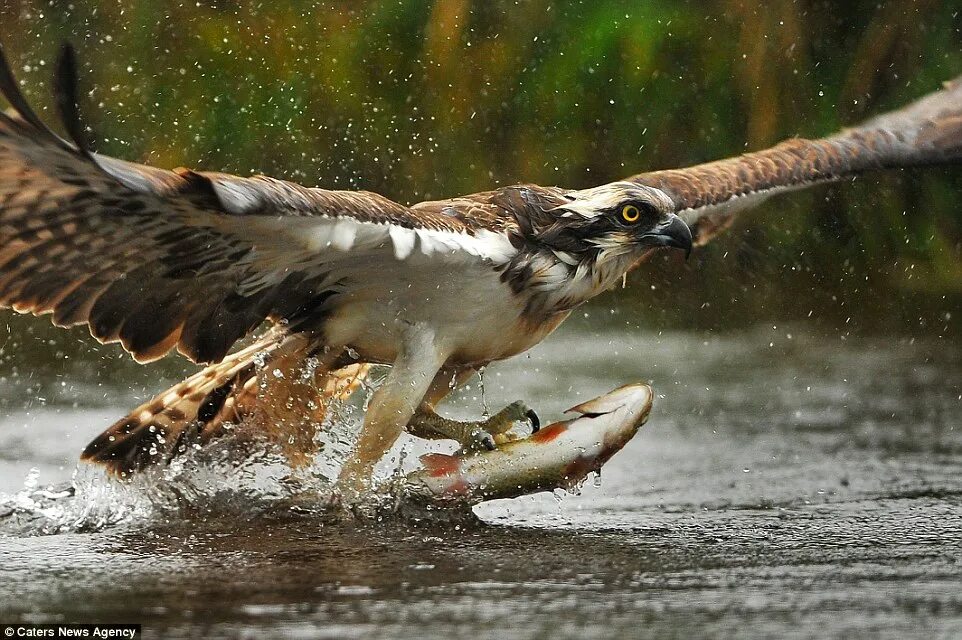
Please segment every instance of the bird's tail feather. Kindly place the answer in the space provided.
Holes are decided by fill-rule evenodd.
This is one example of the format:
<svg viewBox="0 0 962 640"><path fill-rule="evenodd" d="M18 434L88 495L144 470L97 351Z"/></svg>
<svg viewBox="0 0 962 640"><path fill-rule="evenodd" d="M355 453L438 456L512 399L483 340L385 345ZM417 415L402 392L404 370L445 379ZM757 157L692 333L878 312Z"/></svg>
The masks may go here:
<svg viewBox="0 0 962 640"><path fill-rule="evenodd" d="M305 464L316 450L314 434L323 420L331 399L348 397L366 376L368 365L356 364L332 370L309 358L309 342L298 334L281 338L271 335L184 380L141 406L103 432L88 445L81 456L83 460L105 465L110 473L120 477L128 477L147 468L165 465L189 448L200 447L224 434L233 426L244 425L279 446L293 466Z"/></svg>

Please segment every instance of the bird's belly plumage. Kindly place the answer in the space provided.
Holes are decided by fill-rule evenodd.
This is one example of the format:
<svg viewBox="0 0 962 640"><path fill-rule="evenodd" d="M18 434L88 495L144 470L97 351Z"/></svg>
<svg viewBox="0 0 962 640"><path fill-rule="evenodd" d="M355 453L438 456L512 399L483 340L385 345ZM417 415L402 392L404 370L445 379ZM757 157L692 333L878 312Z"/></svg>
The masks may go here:
<svg viewBox="0 0 962 640"><path fill-rule="evenodd" d="M526 300L512 292L509 286L501 281L499 271L481 260L458 263L443 263L418 256L411 256L406 260L384 265L370 274L351 283L337 298L323 328L325 341L333 345L349 345L366 361L392 363L412 332L430 332L436 349L451 364L461 365L482 364L520 353L543 339L563 318L546 323L533 323L524 315ZM538 330L541 324L551 324L544 330Z"/></svg>

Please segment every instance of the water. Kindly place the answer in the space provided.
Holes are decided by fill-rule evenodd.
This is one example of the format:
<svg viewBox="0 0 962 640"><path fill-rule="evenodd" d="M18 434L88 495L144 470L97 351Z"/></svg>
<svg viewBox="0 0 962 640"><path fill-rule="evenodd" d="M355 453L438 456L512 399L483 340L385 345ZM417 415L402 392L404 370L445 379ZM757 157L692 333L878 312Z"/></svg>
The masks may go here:
<svg viewBox="0 0 962 640"><path fill-rule="evenodd" d="M732 334L594 332L585 324L571 324L526 356L490 367L485 376L485 401L493 410L521 397L551 420L567 407L629 381L650 379L660 395L648 425L605 467L601 481L559 501L551 493L477 507L478 522L400 521L341 523L256 502L252 494L236 493L215 510L195 509L185 513L138 511L138 498L105 490L81 504L92 511L57 535L41 535L22 525L0 527L0 621L139 621L162 637L500 638L567 637L960 637L962 626L962 351L951 341L836 337L769 327ZM52 384L43 406L7 396L0 424L0 489L6 505L27 481L43 486L70 478L81 445L139 400L123 388L63 392L65 404ZM478 386L463 392L450 413L461 417L482 412Z"/></svg>

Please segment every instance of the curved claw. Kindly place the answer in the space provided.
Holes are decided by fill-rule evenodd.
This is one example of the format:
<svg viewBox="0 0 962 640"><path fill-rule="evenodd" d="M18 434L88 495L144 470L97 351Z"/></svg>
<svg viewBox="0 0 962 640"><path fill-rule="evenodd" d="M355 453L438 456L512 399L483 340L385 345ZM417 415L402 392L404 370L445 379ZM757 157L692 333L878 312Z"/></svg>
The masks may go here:
<svg viewBox="0 0 962 640"><path fill-rule="evenodd" d="M491 433L483 430L473 431L470 436L471 442L462 444L465 451L469 451L473 450L478 451L484 450L493 451L497 448L497 441Z"/></svg>
<svg viewBox="0 0 962 640"><path fill-rule="evenodd" d="M479 441L481 445L487 450L492 451L496 449L497 447L496 441L492 435L486 432L482 432L479 437Z"/></svg>
<svg viewBox="0 0 962 640"><path fill-rule="evenodd" d="M536 433L540 430L541 424L540 418L536 412L532 409L528 409L525 413L525 417L527 418L531 425L532 433Z"/></svg>

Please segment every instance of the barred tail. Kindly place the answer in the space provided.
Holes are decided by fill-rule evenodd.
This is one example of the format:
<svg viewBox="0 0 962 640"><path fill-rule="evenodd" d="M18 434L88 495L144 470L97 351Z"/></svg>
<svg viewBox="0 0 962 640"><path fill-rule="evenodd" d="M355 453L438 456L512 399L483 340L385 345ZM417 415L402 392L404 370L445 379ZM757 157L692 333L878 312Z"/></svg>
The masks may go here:
<svg viewBox="0 0 962 640"><path fill-rule="evenodd" d="M136 409L95 438L82 453L81 460L104 464L111 474L124 478L150 467L166 465L189 447L202 446L225 433L228 425L248 425L271 441L277 443L293 466L305 464L316 451L313 437L317 427L324 419L330 399L349 397L367 373L368 365L356 364L331 371L322 367L309 371L304 368L309 354L307 338L300 334L279 339L271 335L184 380Z"/></svg>

